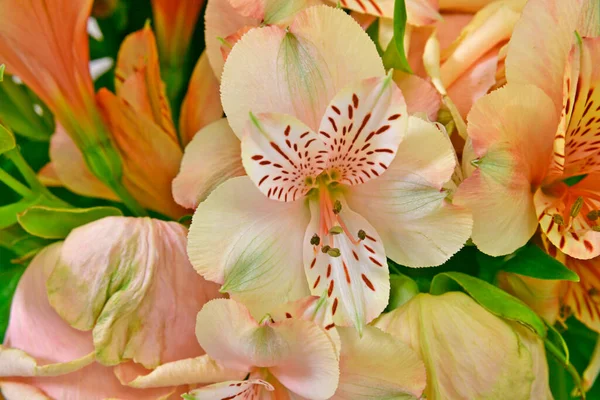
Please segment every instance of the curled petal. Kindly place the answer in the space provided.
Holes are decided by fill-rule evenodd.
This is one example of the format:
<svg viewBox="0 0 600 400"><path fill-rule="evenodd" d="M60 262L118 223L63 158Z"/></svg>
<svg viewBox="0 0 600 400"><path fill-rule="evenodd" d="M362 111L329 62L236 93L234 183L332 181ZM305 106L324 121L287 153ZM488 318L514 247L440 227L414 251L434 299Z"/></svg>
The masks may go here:
<svg viewBox="0 0 600 400"><path fill-rule="evenodd" d="M461 248L470 236L472 223L471 214L467 209L450 204L446 199L447 195L443 187L450 179L456 165L455 155L447 135L435 125L424 121L416 117L410 117L407 135L399 147L397 156L387 172L379 178L353 188L348 194L348 203L371 222L382 238L388 256L399 264L414 267L435 266L443 263ZM447 225L454 228L450 231L446 230Z"/></svg>
<svg viewBox="0 0 600 400"><path fill-rule="evenodd" d="M223 73L221 89L223 107L228 117L231 127L238 137L242 136L249 119L249 111L257 115L263 113L278 113L292 115L316 132L330 100L342 89L352 83L371 77L384 75L383 65L373 42L355 21L341 10L325 6L316 6L298 13L288 29L272 26L251 30L235 45L229 56Z"/></svg>
<svg viewBox="0 0 600 400"><path fill-rule="evenodd" d="M242 165L241 150L241 143L231 130L226 119L222 119L208 125L199 132L186 147L179 172L173 181L173 197L178 204L189 209L195 209L201 201L205 200L210 193L222 183L231 178L246 174Z"/></svg>
<svg viewBox="0 0 600 400"><path fill-rule="evenodd" d="M98 359L105 364L112 366L130 358L148 368L154 368L161 363L201 354L201 350L194 342L192 334L194 324L193 317L206 301L218 296L216 285L205 281L194 272L187 259L185 252L187 230L178 224L144 218L108 217L81 227L71 232L65 241L61 251L60 260L48 280L48 290L50 302L60 315L74 327L83 330L93 329L94 343Z"/></svg>
<svg viewBox="0 0 600 400"><path fill-rule="evenodd" d="M194 215L189 233L188 254L193 267L206 279L223 284L221 291L230 293L234 298L239 299L248 306L256 318L260 318L277 305L305 297L309 293L302 265L301 245L309 218L307 206L301 201L289 203L280 202L267 199L256 187L248 177L237 177L225 182L212 192L204 202L200 203Z"/></svg>

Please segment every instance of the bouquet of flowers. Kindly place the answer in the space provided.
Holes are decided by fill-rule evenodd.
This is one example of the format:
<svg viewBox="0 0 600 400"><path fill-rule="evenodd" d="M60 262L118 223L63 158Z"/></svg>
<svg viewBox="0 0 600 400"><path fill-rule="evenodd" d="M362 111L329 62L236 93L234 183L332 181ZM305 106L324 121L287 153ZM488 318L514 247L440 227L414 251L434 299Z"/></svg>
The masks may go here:
<svg viewBox="0 0 600 400"><path fill-rule="evenodd" d="M0 341L0 397L9 400L153 400L164 399L229 400L274 399L281 400L495 400L600 399L600 345L596 345L600 324L600 0L0 0Z"/></svg>

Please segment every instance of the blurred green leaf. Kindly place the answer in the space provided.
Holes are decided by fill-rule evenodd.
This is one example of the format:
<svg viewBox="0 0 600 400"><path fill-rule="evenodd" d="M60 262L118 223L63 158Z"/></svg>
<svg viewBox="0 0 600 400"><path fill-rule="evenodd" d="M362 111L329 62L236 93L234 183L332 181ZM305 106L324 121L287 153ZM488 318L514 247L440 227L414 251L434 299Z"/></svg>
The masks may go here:
<svg viewBox="0 0 600 400"><path fill-rule="evenodd" d="M5 66L4 64L0 64L0 82L3 82L4 78Z"/></svg>
<svg viewBox="0 0 600 400"><path fill-rule="evenodd" d="M546 337L546 328L544 323L538 315L521 301L495 286L488 283L480 279L458 272L445 272L435 276L432 282L430 292L435 295L442 294L449 291L463 290L467 293L482 306L492 313L502 318L519 322L527 326L535 332L542 338Z"/></svg>
<svg viewBox="0 0 600 400"><path fill-rule="evenodd" d="M2 154L16 147L16 142L13 134L7 129L2 125L0 123L0 154Z"/></svg>
<svg viewBox="0 0 600 400"><path fill-rule="evenodd" d="M560 262L549 255L532 241L510 255L499 257L492 257L479 252L478 257L478 261L482 269L495 275L500 270L540 279L549 280L565 280L579 282L579 276Z"/></svg>
<svg viewBox="0 0 600 400"><path fill-rule="evenodd" d="M9 205L0 206L0 229L3 229L13 224L17 223L17 215L41 201L43 196L39 194L34 195L26 198L24 198L17 202Z"/></svg>
<svg viewBox="0 0 600 400"><path fill-rule="evenodd" d="M405 0L395 0L394 11L394 22L393 20L394 35L383 55L383 62L386 69L393 68L412 74L412 72L405 53L404 44L404 40L407 18L407 16Z"/></svg>
<svg viewBox="0 0 600 400"><path fill-rule="evenodd" d="M25 231L35 236L50 239L61 239L67 237L72 230L78 227L102 218L110 216L123 216L122 212L118 209L113 207L96 207L83 209L73 208L54 208L42 206L33 206L18 215L18 221Z"/></svg>

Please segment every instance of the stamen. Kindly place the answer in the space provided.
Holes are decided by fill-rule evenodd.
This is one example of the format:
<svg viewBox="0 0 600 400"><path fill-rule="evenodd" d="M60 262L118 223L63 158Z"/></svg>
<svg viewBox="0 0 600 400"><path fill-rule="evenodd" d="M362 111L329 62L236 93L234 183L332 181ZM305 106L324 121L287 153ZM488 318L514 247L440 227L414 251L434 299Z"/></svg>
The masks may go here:
<svg viewBox="0 0 600 400"><path fill-rule="evenodd" d="M337 235L343 233L343 228L340 226L333 226L329 231L330 234Z"/></svg>
<svg viewBox="0 0 600 400"><path fill-rule="evenodd" d="M333 213L336 214L336 215L340 213L342 209L342 205L340 201L339 200L335 200L333 207Z"/></svg>
<svg viewBox="0 0 600 400"><path fill-rule="evenodd" d="M600 226L596 225L597 226L592 226L592 230L595 232L600 232Z"/></svg>
<svg viewBox="0 0 600 400"><path fill-rule="evenodd" d="M340 257L341 255L341 251L337 248L329 248L327 252L328 255L334 257Z"/></svg>
<svg viewBox="0 0 600 400"><path fill-rule="evenodd" d="M324 253L328 253L328 251L332 248L328 245L326 245L322 247L321 250Z"/></svg>
<svg viewBox="0 0 600 400"><path fill-rule="evenodd" d="M366 232L362 229L358 231L358 238L361 240L365 240L366 238Z"/></svg>
<svg viewBox="0 0 600 400"><path fill-rule="evenodd" d="M594 221L598 219L600 215L600 212L597 210L592 210L587 214L587 218L591 221Z"/></svg>
<svg viewBox="0 0 600 400"><path fill-rule="evenodd" d="M564 218L559 214L554 214L553 217L554 222L558 225L564 225Z"/></svg>
<svg viewBox="0 0 600 400"><path fill-rule="evenodd" d="M575 201L571 208L570 215L572 217L576 217L579 213L580 212L583 205L584 201L583 197L579 196Z"/></svg>
<svg viewBox="0 0 600 400"><path fill-rule="evenodd" d="M310 241L311 245L316 246L318 246L320 243L320 237L316 234L314 234L311 239Z"/></svg>

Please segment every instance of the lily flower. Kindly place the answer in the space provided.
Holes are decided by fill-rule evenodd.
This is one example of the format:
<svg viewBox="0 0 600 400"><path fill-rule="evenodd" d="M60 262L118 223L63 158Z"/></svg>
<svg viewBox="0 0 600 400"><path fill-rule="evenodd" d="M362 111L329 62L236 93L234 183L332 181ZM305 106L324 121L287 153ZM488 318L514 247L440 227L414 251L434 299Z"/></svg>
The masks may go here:
<svg viewBox="0 0 600 400"><path fill-rule="evenodd" d="M386 307L389 294L389 278L386 255L402 264L416 267L439 265L461 248L469 234L471 222L469 212L447 202L443 185L452 175L456 160L447 136L434 125L412 116L409 120L402 94L390 77L385 75L374 45L358 24L341 10L319 5L299 13L287 30L274 26L251 30L234 48L227 61L222 81L222 99L232 131L242 139L242 161L248 177L233 178L216 188L196 210L190 230L188 253L196 270L207 279L223 284L221 290L244 302L258 318L278 305L304 297L310 293L319 296L325 291L331 299L331 312L336 325L355 325L359 330ZM441 233L448 223L455 227L451 235ZM426 154L421 151L423 142L429 143Z"/></svg>
<svg viewBox="0 0 600 400"><path fill-rule="evenodd" d="M62 243L56 243L42 250L32 261L20 280L12 304L10 318L4 344L0 349L0 394L8 400L73 400L77 399L102 400L108 398L116 398L124 400L152 400L177 398L184 388L146 389L134 389L121 384L114 373L114 368L105 366L95 361L92 333L76 330L63 321L50 305L46 293L46 282L60 256Z"/></svg>
<svg viewBox="0 0 600 400"><path fill-rule="evenodd" d="M163 363L203 354L202 349L193 342L194 321L193 317L207 301L219 297L218 286L199 277L188 262L185 252L187 230L179 224L146 218L107 217L74 229L63 243L56 266L52 271L47 282L49 303L65 321L78 330L91 331L97 361L105 365L118 365L117 372L126 375L128 366L119 365L131 360L147 369L152 369Z"/></svg>
<svg viewBox="0 0 600 400"><path fill-rule="evenodd" d="M433 400L486 399L503 399L509 392L514 399L552 399L548 383L548 371L543 342L530 331L516 323L506 322L487 311L466 294L459 292L450 292L439 296L419 294L403 305L391 312L383 315L376 321L375 326L393 335L409 345L422 356L427 372L427 386L425 390L425 398Z"/></svg>
<svg viewBox="0 0 600 400"><path fill-rule="evenodd" d="M600 167L597 161L600 153L596 135L599 125L595 118L600 102L594 89L600 63L600 38L584 36L598 30L599 22L588 17L592 2L577 1L571 4L553 0L532 0L527 3L509 44L506 65L507 85L479 100L469 115L468 135L472 141L475 160L468 160L478 167L457 191L455 202L472 208L474 216L473 242L485 253L496 256L511 253L526 243L540 226L541 230L558 249L574 258L590 259L600 255L600 229L597 225L596 210L600 209ZM498 237L497 231L504 231L512 233ZM575 31L584 37L580 40L575 36Z"/></svg>

